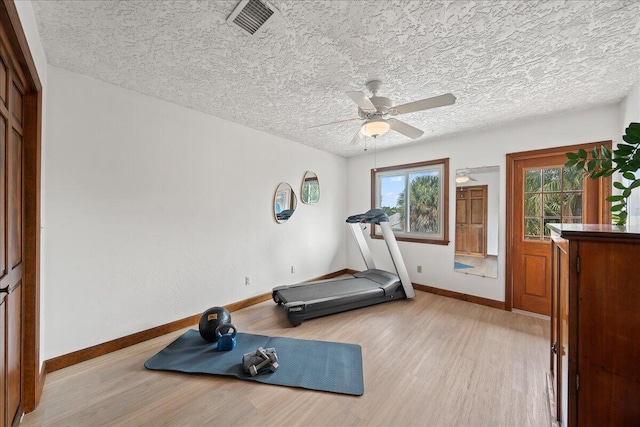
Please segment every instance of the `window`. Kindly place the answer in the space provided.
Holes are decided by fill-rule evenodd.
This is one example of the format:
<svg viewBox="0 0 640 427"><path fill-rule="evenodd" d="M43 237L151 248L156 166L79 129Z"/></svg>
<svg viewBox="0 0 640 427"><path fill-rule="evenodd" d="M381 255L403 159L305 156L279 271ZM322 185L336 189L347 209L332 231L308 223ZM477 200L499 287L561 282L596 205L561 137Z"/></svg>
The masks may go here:
<svg viewBox="0 0 640 427"><path fill-rule="evenodd" d="M389 218L389 223L398 240L447 245L448 241L448 158L430 161L375 169L371 170L372 196L372 208L378 208L383 210ZM372 238L382 238L382 233L378 226L372 229Z"/></svg>
<svg viewBox="0 0 640 427"><path fill-rule="evenodd" d="M552 167L553 168L533 169L525 170L524 181L524 240L550 240L550 231L546 223L581 223L583 206L583 171L572 168Z"/></svg>

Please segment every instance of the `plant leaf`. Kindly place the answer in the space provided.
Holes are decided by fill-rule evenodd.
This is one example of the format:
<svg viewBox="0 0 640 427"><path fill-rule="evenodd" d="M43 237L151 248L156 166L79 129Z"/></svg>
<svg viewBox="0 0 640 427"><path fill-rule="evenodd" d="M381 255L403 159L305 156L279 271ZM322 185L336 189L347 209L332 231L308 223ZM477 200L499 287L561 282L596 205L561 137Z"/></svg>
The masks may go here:
<svg viewBox="0 0 640 427"><path fill-rule="evenodd" d="M617 212L622 210L624 206L624 205L621 204L611 205L611 211L613 212Z"/></svg>
<svg viewBox="0 0 640 427"><path fill-rule="evenodd" d="M622 156L626 156L632 153L634 148L633 146L626 144L619 143L621 144L617 144L617 150L614 150L614 154L616 154Z"/></svg>
<svg viewBox="0 0 640 427"><path fill-rule="evenodd" d="M578 155L576 153L572 152L569 152L565 154L566 157L571 160L579 158L578 157Z"/></svg>
<svg viewBox="0 0 640 427"><path fill-rule="evenodd" d="M585 150L581 148L581 149L578 150L578 155L581 159L585 159L587 158L587 154L586 150Z"/></svg>
<svg viewBox="0 0 640 427"><path fill-rule="evenodd" d="M624 178L632 181L636 179L635 175L631 172L624 172L623 175Z"/></svg>
<svg viewBox="0 0 640 427"><path fill-rule="evenodd" d="M617 181L613 183L613 185L615 188L623 190L627 188L626 187L625 185Z"/></svg>
<svg viewBox="0 0 640 427"><path fill-rule="evenodd" d="M622 225L622 226L626 225L627 213L626 211L622 211L616 214L612 214L612 220L614 221L615 225Z"/></svg>
<svg viewBox="0 0 640 427"><path fill-rule="evenodd" d="M626 134L637 138L640 138L640 126L631 126L633 123L631 125L625 129Z"/></svg>

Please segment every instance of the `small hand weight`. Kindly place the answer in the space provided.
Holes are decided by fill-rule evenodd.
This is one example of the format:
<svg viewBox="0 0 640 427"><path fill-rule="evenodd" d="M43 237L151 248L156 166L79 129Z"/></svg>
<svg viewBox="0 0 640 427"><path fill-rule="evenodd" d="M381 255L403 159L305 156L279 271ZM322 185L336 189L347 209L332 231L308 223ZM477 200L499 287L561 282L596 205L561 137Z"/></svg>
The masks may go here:
<svg viewBox="0 0 640 427"><path fill-rule="evenodd" d="M228 323L223 323L216 328L215 333L218 338L217 347L218 351L229 351L235 348L236 342L237 329L234 324ZM223 335L222 330L226 329L226 331Z"/></svg>
<svg viewBox="0 0 640 427"><path fill-rule="evenodd" d="M256 376L259 372L268 370L271 372L275 372L279 366L277 362L278 358L274 347L265 349L260 346L255 353L245 353L243 356L242 363L244 371L252 376Z"/></svg>

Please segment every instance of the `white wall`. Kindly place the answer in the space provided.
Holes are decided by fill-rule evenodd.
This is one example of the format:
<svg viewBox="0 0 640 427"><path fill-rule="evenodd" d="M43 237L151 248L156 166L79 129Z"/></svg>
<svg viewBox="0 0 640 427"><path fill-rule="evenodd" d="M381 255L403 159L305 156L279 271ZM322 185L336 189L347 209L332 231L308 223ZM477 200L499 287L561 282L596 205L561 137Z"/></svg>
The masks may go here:
<svg viewBox="0 0 640 427"><path fill-rule="evenodd" d="M632 122L640 122L640 80L632 87L627 96L620 104L620 127L621 131L620 136L620 141L626 127Z"/></svg>
<svg viewBox="0 0 640 427"><path fill-rule="evenodd" d="M612 105L581 112L555 116L515 125L419 143L377 153L377 159L371 154L350 158L348 162L348 213L355 213L370 209L370 170L375 166L382 167L449 157L450 203L455 200L455 169L500 165L500 176L499 255L498 260L499 270L497 279L453 273L455 218L454 208L449 210L449 236L451 243L446 246L399 242L401 251L413 282L500 301L505 299L505 220L506 212L505 181L505 168L506 154L550 147L616 139L619 128L618 105ZM356 246L348 241L347 263L349 268L360 269L364 266ZM383 242L376 240L370 242L374 256L384 260L385 264L380 263L381 268L392 268ZM413 122L418 128L428 128L428 116L423 124ZM423 266L423 273L416 273L417 264Z"/></svg>
<svg viewBox="0 0 640 427"><path fill-rule="evenodd" d="M15 4L29 47L42 87L42 95L43 109L47 102L48 86L48 66L45 53L40 40L31 1L16 1ZM41 223L40 282L40 294L41 300L46 298L45 271L45 259L47 255L45 249L46 233L44 233L46 217L46 205L44 197L46 190L46 180L41 179ZM43 158L47 145L47 138L45 130L47 125L47 113L43 114L41 127L42 131L41 140L41 148ZM42 365L45 359L42 356L45 345L42 329L46 323L46 319L44 314L41 309L40 318L40 327L41 331L40 340L40 360ZM46 164L42 161L41 168L42 177L45 174Z"/></svg>
<svg viewBox="0 0 640 427"><path fill-rule="evenodd" d="M41 303L44 316L45 359L50 358L199 313L212 306L226 304L271 291L274 286L297 282L345 268L346 159L290 141L50 66L49 71L49 96L45 113L48 117L46 163L46 296ZM301 204L288 222L279 226L273 218L273 196L279 181L289 182L298 195L304 174L308 169L317 173L322 190L319 205ZM237 325L240 330L251 331L251 325ZM251 285L245 287L245 275L250 277Z"/></svg>

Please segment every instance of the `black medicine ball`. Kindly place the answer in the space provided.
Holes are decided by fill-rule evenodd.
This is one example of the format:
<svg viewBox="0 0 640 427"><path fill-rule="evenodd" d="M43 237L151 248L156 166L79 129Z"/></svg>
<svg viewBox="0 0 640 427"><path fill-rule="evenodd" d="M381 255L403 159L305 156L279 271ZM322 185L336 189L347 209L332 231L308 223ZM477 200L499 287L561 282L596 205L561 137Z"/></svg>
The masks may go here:
<svg viewBox="0 0 640 427"><path fill-rule="evenodd" d="M201 317L199 323L199 331L202 338L209 342L215 342L219 339L216 333L215 334L216 329L220 324L231 323L231 317L229 312L223 307L212 307L204 312ZM227 331L222 331L220 332L224 333Z"/></svg>

